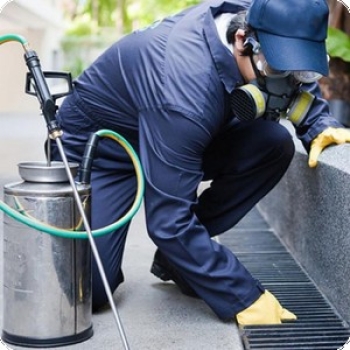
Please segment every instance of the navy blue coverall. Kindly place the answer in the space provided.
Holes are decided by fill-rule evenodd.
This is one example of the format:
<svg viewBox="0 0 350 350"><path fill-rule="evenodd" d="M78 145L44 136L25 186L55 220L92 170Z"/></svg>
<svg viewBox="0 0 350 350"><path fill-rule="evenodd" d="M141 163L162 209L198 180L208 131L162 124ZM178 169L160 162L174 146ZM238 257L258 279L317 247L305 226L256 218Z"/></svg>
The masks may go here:
<svg viewBox="0 0 350 350"><path fill-rule="evenodd" d="M58 119L64 132L62 140L69 160L80 162L90 134L104 127L122 134L134 147L140 156L146 180L145 203L146 219L149 236L195 291L221 319L228 319L249 306L260 296L264 289L250 274L231 251L210 238L231 228L264 196L275 186L285 172L294 154L293 142L287 130L277 122L260 119L250 123L241 123L234 117L230 107L230 94L235 87L244 83L233 56L219 39L214 21L216 15L227 12L235 13L249 6L249 0L210 0L126 36L106 50L75 82L74 92L65 99L58 113ZM133 165L124 150L112 140L101 139L96 158L93 163L92 182L92 229L115 222L130 206L135 196L136 180ZM121 265L128 225L115 232L96 240L113 291L123 280ZM327 104L320 97L318 86L314 84L307 87L317 97L307 118L296 130L307 151L312 139L328 126L341 126L329 116ZM107 301L97 269L93 267L93 305L98 307ZM212 180L210 187L197 198L197 188L202 180ZM53 156L59 158L57 150L53 144Z"/></svg>

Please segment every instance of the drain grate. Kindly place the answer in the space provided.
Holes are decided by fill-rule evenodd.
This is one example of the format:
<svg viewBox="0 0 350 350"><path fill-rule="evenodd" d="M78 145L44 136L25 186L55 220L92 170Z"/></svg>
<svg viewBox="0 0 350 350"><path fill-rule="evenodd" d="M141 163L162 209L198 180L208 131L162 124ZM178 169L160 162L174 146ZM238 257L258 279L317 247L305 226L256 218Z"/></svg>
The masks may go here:
<svg viewBox="0 0 350 350"><path fill-rule="evenodd" d="M261 349L266 350L335 350L340 348L346 343L350 336L350 328L319 290L305 272L285 248L273 233L256 208L255 207L237 226L220 236L220 242L230 248L253 275L262 282L266 289L270 290L278 299L282 305L297 315L298 321L270 326L247 326L242 329L242 339L245 350Z"/></svg>

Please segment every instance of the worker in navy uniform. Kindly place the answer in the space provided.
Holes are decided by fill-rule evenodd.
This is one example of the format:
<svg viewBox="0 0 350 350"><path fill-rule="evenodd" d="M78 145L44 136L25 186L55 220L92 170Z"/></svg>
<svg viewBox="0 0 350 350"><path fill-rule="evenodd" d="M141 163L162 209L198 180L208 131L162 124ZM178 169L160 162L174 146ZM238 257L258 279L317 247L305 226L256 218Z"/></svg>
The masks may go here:
<svg viewBox="0 0 350 350"><path fill-rule="evenodd" d="M157 247L150 271L161 280L173 280L185 294L202 299L221 320L236 320L241 324L274 324L297 318L293 313L283 308L276 298L245 268L232 251L211 238L231 229L277 184L289 166L295 151L291 135L279 121L284 116L294 124L297 135L309 153L309 165L314 167L322 150L331 144L349 142L350 133L330 115L327 103L320 95L316 79L329 73L325 43L329 10L325 0L208 0L123 37L104 52L75 80L73 93L64 100L57 117L64 133L62 139L69 161L81 162L85 146L91 134L102 128L110 129L124 136L139 153L146 183L144 202L148 235ZM102 139L99 143L92 170L92 229L116 222L130 207L135 195L137 184L132 162L121 146L109 139ZM96 239L112 292L123 282L122 259L129 224L114 232ZM93 265L93 305L95 311L108 302L97 268ZM210 186L198 195L198 187L203 180L210 180ZM53 158L60 159L54 143L52 149Z"/></svg>

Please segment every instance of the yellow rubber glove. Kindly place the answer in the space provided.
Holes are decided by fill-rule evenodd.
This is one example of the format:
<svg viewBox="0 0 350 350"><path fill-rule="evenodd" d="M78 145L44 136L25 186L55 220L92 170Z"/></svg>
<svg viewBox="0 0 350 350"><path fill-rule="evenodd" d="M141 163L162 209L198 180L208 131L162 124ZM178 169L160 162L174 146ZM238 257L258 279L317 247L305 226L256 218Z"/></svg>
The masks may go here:
<svg viewBox="0 0 350 350"><path fill-rule="evenodd" d="M317 160L323 149L330 145L335 144L342 144L350 142L350 130L343 128L337 128L329 127L322 132L312 141L309 156L308 166L312 168L317 166Z"/></svg>
<svg viewBox="0 0 350 350"><path fill-rule="evenodd" d="M267 290L265 290L265 293L261 295L259 299L257 300L250 306L236 315L237 321L239 325L259 325L280 324L284 321L295 321L298 317L286 309L283 308L274 295Z"/></svg>

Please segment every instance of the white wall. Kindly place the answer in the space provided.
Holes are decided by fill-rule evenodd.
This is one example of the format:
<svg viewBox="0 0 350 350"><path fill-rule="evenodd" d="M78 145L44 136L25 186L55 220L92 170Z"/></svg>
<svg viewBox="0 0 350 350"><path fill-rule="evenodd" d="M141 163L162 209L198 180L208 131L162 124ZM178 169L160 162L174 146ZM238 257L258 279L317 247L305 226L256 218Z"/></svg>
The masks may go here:
<svg viewBox="0 0 350 350"><path fill-rule="evenodd" d="M25 37L29 43L31 48L36 51L40 59L43 70L60 70L62 65L60 61L60 40L62 36L64 24L59 5L59 0L14 0L6 5L0 14L0 35L12 33L21 35ZM35 97L24 94L25 78L27 68L23 57L24 51L21 44L16 42L10 42L0 45L0 113L21 113L26 112L31 113L36 112L40 113L39 105Z"/></svg>

